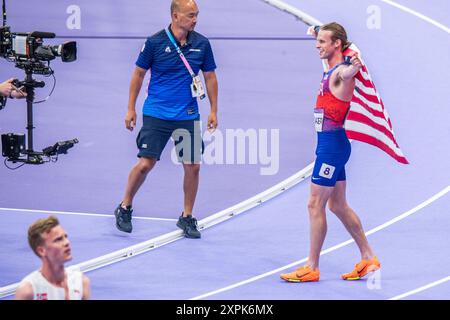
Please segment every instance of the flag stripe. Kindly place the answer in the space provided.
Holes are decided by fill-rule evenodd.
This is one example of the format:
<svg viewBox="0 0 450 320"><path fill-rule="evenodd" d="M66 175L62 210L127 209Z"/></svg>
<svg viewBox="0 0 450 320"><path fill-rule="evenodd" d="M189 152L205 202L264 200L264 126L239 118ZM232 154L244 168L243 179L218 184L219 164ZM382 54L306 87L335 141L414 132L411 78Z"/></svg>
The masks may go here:
<svg viewBox="0 0 450 320"><path fill-rule="evenodd" d="M373 89L374 92L376 92L376 89L372 82L369 80L365 79L361 76L357 76L356 78L355 76L356 82L357 84L358 82L358 86L362 86ZM360 72L359 74L361 74Z"/></svg>
<svg viewBox="0 0 450 320"><path fill-rule="evenodd" d="M363 72L368 74L368 70L365 65L364 63L361 69Z"/></svg>
<svg viewBox="0 0 450 320"><path fill-rule="evenodd" d="M350 121L354 121L363 123L369 126L385 135L388 138L398 147L398 145L391 131L389 130L384 126L377 123L372 119L360 113L354 112L350 112L347 118Z"/></svg>
<svg viewBox="0 0 450 320"><path fill-rule="evenodd" d="M383 114L383 113L373 111L373 110L369 108L365 108L363 105L356 103L352 103L351 108L350 112L349 110L349 115L355 113L362 114L369 118L378 124L384 126L386 130L392 131L388 123L385 119L385 118L379 115L378 114L384 115Z"/></svg>
<svg viewBox="0 0 450 320"><path fill-rule="evenodd" d="M361 87L356 87L360 89L359 92L360 96L361 95L367 100L373 103L380 105L380 109L381 107L381 105L379 100L377 96L375 95L369 94L364 91Z"/></svg>
<svg viewBox="0 0 450 320"><path fill-rule="evenodd" d="M362 78L355 78L355 85L361 90L370 95L377 97L378 101L380 100L377 92L374 86L372 85L366 86L361 79Z"/></svg>
<svg viewBox="0 0 450 320"><path fill-rule="evenodd" d="M360 78L366 81L372 82L373 86L374 85L369 73L368 72L367 70L365 71L361 69L361 71L354 77Z"/></svg>
<svg viewBox="0 0 450 320"><path fill-rule="evenodd" d="M365 105L363 106L372 110L377 114L375 115L383 118L385 118L385 114L380 104L374 103L370 101L369 101L356 90L355 89L354 94L352 100L352 101L356 101L360 104L361 104Z"/></svg>
<svg viewBox="0 0 450 320"><path fill-rule="evenodd" d="M362 133L363 134L373 136L375 139L380 141L387 146L396 154L400 156L403 156L403 154L399 147L390 139L381 132L376 130L369 126L363 123L350 120L348 124L346 124L345 129L349 131L353 131Z"/></svg>
<svg viewBox="0 0 450 320"><path fill-rule="evenodd" d="M409 163L405 157L403 156L398 155L389 147L382 142L378 140L374 137L370 135L359 132L348 130L346 135L350 138L348 139L353 139L368 143L377 147L384 151L400 163L407 164Z"/></svg>
<svg viewBox="0 0 450 320"><path fill-rule="evenodd" d="M392 125L388 112L384 107L384 104L381 98L380 101L380 102L385 114L385 117L387 120L391 129L392 132L393 130Z"/></svg>

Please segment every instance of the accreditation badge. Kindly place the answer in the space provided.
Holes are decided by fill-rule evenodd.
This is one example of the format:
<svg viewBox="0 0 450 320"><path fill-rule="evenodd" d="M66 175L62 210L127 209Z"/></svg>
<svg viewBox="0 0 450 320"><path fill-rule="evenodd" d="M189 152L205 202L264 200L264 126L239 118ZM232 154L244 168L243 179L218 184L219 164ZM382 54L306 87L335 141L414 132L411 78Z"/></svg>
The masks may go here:
<svg viewBox="0 0 450 320"><path fill-rule="evenodd" d="M314 120L315 128L316 132L322 132L323 128L324 113L324 109L320 109L316 108L314 110Z"/></svg>
<svg viewBox="0 0 450 320"><path fill-rule="evenodd" d="M196 75L198 76L196 76L192 78L193 80L191 84L191 89L192 97L197 98L195 97L199 97L201 99L205 98L206 95L205 92L203 85L201 81L200 76Z"/></svg>

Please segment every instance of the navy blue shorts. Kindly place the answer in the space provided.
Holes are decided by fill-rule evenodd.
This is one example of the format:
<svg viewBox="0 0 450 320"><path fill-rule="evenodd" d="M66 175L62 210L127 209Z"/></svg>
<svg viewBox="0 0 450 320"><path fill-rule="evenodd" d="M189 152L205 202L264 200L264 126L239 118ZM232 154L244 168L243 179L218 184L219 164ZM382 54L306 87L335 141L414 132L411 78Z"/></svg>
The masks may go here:
<svg viewBox="0 0 450 320"><path fill-rule="evenodd" d="M153 117L143 115L143 125L136 139L137 146L139 150L138 157L156 158L159 161L162 153L171 136L174 140L178 161L185 163L200 163L204 148L201 131L201 123L199 119L182 121L173 121L160 119Z"/></svg>
<svg viewBox="0 0 450 320"><path fill-rule="evenodd" d="M351 146L344 129L341 130L318 132L318 142L316 152L316 159L311 180L313 183L324 186L335 186L336 181L346 181L345 166L350 156L351 150Z"/></svg>

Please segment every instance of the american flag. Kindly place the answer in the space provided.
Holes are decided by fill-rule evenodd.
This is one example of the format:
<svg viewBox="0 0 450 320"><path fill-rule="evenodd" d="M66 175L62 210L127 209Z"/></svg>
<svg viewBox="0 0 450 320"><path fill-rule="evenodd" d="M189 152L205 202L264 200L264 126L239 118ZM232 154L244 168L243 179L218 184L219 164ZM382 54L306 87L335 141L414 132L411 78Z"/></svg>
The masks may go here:
<svg viewBox="0 0 450 320"><path fill-rule="evenodd" d="M344 125L348 138L368 143L377 147L384 151L400 163L407 164L409 163L400 148L395 138L394 133L389 115L377 90L373 82L368 69L361 57L360 52L356 45L351 44L351 46L343 52L344 56L351 56L357 52L363 66L355 77L355 88L347 117ZM324 60L323 66L325 71L329 68Z"/></svg>

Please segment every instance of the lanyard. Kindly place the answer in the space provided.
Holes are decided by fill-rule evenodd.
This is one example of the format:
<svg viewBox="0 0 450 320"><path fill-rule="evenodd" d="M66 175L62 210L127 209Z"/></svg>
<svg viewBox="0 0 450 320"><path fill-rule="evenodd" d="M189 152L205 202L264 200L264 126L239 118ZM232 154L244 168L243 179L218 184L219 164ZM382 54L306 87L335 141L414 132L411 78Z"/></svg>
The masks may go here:
<svg viewBox="0 0 450 320"><path fill-rule="evenodd" d="M168 28L166 28L165 31L170 40L175 47L177 52L190 74L193 79L196 76L191 67L189 63L185 57L181 50L178 46L173 36L170 32Z"/></svg>

